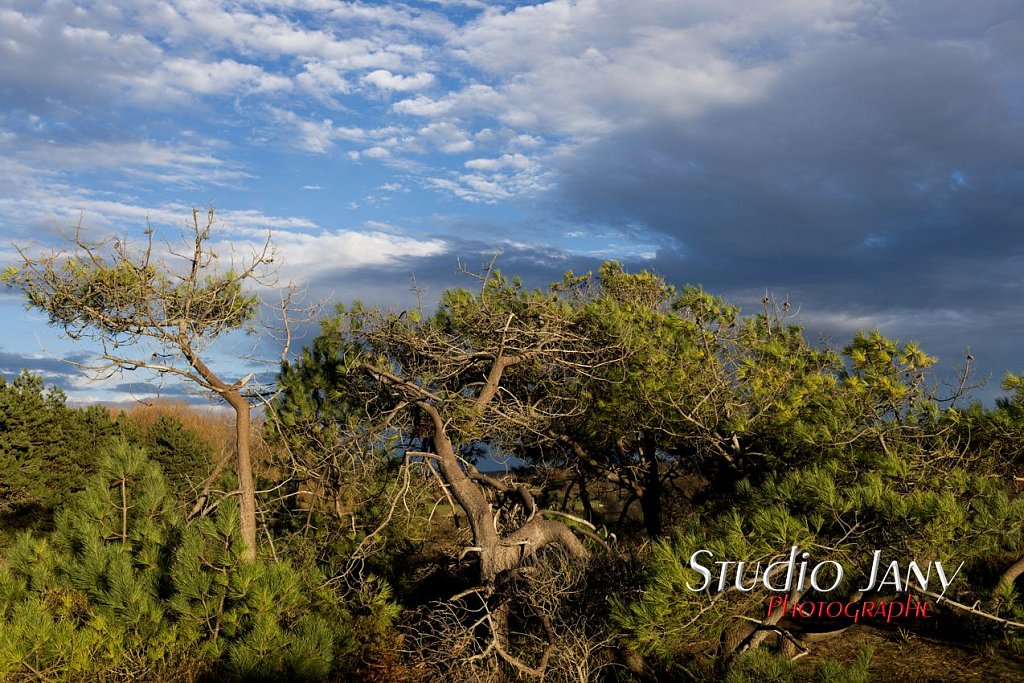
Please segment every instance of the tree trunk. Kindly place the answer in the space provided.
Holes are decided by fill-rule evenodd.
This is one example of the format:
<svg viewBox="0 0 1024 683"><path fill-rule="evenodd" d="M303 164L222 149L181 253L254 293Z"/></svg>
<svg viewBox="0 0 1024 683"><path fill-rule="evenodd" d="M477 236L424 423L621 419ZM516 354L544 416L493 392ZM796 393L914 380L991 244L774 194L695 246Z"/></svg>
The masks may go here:
<svg viewBox="0 0 1024 683"><path fill-rule="evenodd" d="M178 343L190 365L197 371L210 388L217 392L235 411L236 443L236 476L238 480L240 500L240 525L242 537L246 546L245 559L252 562L256 559L256 518L255 489L252 470L250 441L251 419L251 407L241 391L252 375L233 384L228 384L219 378L198 356L190 346L186 337L184 323L182 323L182 331Z"/></svg>
<svg viewBox="0 0 1024 683"><path fill-rule="evenodd" d="M645 528L649 537L653 539L660 537L662 529L661 512L661 474L657 454L657 447L655 438L650 434L645 433L643 437L640 450L644 465L644 475L643 490L640 500L644 521Z"/></svg>
<svg viewBox="0 0 1024 683"><path fill-rule="evenodd" d="M580 501L583 508L584 516L588 521L594 521L594 513L592 504L586 482L585 475L581 472L579 475Z"/></svg>
<svg viewBox="0 0 1024 683"><path fill-rule="evenodd" d="M437 471L455 502L464 512L470 528L473 545L464 550L477 553L479 558L479 577L483 595L489 600L502 574L515 569L549 545L560 546L573 557L583 559L589 558L589 552L569 527L560 522L544 519L537 509L536 503L526 487L505 484L501 480L482 474L471 464L461 460L447 432L449 427L438 406L444 401L422 387L391 373L363 364L362 368L381 381L402 389L428 415L433 427L433 453L423 452L437 467ZM544 654L536 667L525 664L508 652L508 605L498 602L491 613L492 647L503 660L522 672L541 677L554 647L550 631L550 624L541 616L549 642ZM485 486L503 494L516 493L523 502L526 520L519 528L504 536L498 530L494 511L485 492ZM488 375L486 383L472 409L481 414L496 393L502 370L510 364L509 358L498 357Z"/></svg>
<svg viewBox="0 0 1024 683"><path fill-rule="evenodd" d="M996 584L995 591L997 593L1005 591L1011 588L1014 584L1018 577L1024 574L1024 556L1022 556L1002 574Z"/></svg>
<svg viewBox="0 0 1024 683"><path fill-rule="evenodd" d="M225 395L227 401L235 411L236 421L236 474L238 481L240 500L240 524L242 537L246 547L245 558L249 561L256 560L256 515L255 488L252 469L250 436L251 424L250 405L239 393Z"/></svg>
<svg viewBox="0 0 1024 683"><path fill-rule="evenodd" d="M442 478L449 487L455 500L465 513L472 533L473 542L480 559L480 577L482 585L493 586L499 574L517 567L547 545L559 544L576 558L588 558L590 553L567 526L559 522L543 519L539 514L503 538L495 528L494 515L481 484L474 480L461 467L453 445L445 431L446 426L437 407L424 402L423 407L435 425L434 444L439 470Z"/></svg>

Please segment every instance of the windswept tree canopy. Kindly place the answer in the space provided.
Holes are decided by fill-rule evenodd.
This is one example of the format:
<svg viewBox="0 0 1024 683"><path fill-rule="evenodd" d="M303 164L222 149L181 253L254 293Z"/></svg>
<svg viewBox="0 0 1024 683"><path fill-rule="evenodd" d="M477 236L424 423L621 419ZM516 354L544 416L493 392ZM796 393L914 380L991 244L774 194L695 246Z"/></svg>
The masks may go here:
<svg viewBox="0 0 1024 683"><path fill-rule="evenodd" d="M216 222L212 207L202 221L199 210L194 208L185 239L180 244L155 242L153 229L146 229L144 245L137 247L125 237L93 242L84 238L80 224L67 247L34 257L19 247L22 263L3 272L3 281L25 293L28 306L46 313L52 325L61 329L72 339L88 339L101 345L99 361L85 366L99 377L141 369L152 371L161 382L168 376L185 379L222 398L236 413L236 472L240 486L242 528L250 559L256 556L255 497L249 443L251 386L252 374L233 382L222 379L203 359L210 344L227 333L255 322L261 301L253 289L277 284L270 239L246 258L222 268L221 257L212 250L211 238ZM295 288L289 285L282 294L280 308L286 343L290 339L289 314Z"/></svg>
<svg viewBox="0 0 1024 683"><path fill-rule="evenodd" d="M219 390L199 361L199 354L222 335L254 323L261 301L251 288L276 284L271 266L274 254L269 242L243 262L223 268L221 258L211 249L211 232L216 223L212 208L201 222L199 211L194 209L187 239L178 245L155 242L152 228L145 230L145 243L139 248L124 237L93 242L86 239L79 225L66 247L36 256L19 247L22 265L9 267L2 277L8 285L23 290L29 306L47 314L50 324L63 330L70 338L96 341L102 348L101 361L89 368L107 373L142 368L178 375L213 391Z"/></svg>

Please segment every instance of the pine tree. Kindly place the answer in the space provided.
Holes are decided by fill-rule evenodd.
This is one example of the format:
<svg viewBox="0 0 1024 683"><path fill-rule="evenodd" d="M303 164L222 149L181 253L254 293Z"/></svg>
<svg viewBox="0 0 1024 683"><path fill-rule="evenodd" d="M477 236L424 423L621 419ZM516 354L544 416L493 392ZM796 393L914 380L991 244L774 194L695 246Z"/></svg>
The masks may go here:
<svg viewBox="0 0 1024 683"><path fill-rule="evenodd" d="M46 528L51 524L54 509L83 487L86 477L96 470L98 450L105 444L117 439L122 433L122 427L111 420L106 410L98 406L82 409L67 408L65 394L55 387L46 388L42 378L24 371L9 382L0 376L0 521L6 529L31 527ZM94 444L94 448L82 450L82 444Z"/></svg>
<svg viewBox="0 0 1024 683"><path fill-rule="evenodd" d="M23 534L0 559L0 677L35 677L49 679L163 680L176 675L192 679L200 675L241 680L323 680L334 671L353 667L361 647L344 600L313 567L298 572L285 562L247 561L236 499L223 499L212 516L183 523L160 468L136 445L120 443L101 456L97 472L57 515L55 531L46 539ZM397 615L386 591L373 591L383 599L370 611L388 629Z"/></svg>

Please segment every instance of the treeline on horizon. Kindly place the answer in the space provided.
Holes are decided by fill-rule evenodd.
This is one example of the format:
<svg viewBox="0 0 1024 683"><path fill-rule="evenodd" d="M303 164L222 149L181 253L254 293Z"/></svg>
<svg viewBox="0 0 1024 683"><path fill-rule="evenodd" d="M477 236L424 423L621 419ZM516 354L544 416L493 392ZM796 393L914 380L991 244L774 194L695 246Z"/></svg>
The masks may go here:
<svg viewBox="0 0 1024 683"><path fill-rule="evenodd" d="M444 293L436 310L388 311L352 303L321 319L319 335L279 372L276 392L251 430L257 502L255 561L242 536L230 416L159 403L150 409L71 408L62 392L27 372L0 384L0 680L611 681L886 681L914 670L952 681L969 667L952 653L971 649L971 665L992 680L1012 680L1024 660L1024 375L1007 374L994 407L965 403L956 385L940 396L926 351L871 330L856 334L841 350L817 347L791 319L789 305L768 299L752 315L696 286L675 287L650 272L629 273L610 261L595 274L573 275L539 291L493 270ZM793 547L844 566L846 576L833 591L793 590L790 600L884 603L905 596L890 589L860 594L876 549L888 560L963 567L944 597L925 620L799 620L768 612L768 590L690 590L703 579L687 562L696 549L708 549L715 558L767 564L787 557ZM921 664L893 654L916 639L934 644ZM503 476L481 467L508 454L528 464Z"/></svg>

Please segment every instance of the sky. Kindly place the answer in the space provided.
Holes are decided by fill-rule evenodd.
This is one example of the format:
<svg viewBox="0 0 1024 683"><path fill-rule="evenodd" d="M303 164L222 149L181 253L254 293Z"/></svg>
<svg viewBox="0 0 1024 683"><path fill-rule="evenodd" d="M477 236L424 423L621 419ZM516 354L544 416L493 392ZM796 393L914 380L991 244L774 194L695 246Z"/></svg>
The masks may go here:
<svg viewBox="0 0 1024 683"><path fill-rule="evenodd" d="M1004 373L1024 371L1024 7L1019 0L589 0L531 3L442 0L403 3L318 0L0 1L0 263L14 263L17 246L36 250L57 244L79 221L88 236L140 238L147 225L174 240L195 207L216 206L218 243L241 254L272 232L282 276L307 287L309 298L410 306L414 281L428 302L496 255L498 268L540 286L615 258L631 269L651 268L675 284L697 283L754 313L766 293L790 301L809 337L841 349L859 329L877 328L940 357L939 378L951 381L968 348L980 379L992 379L973 396L990 402ZM95 383L63 360L87 362L96 349L61 338L40 314L26 311L16 291L0 290L0 374L29 368L79 401L120 400L148 393L140 372ZM233 356L254 342L237 340L216 351L227 374L245 369Z"/></svg>

